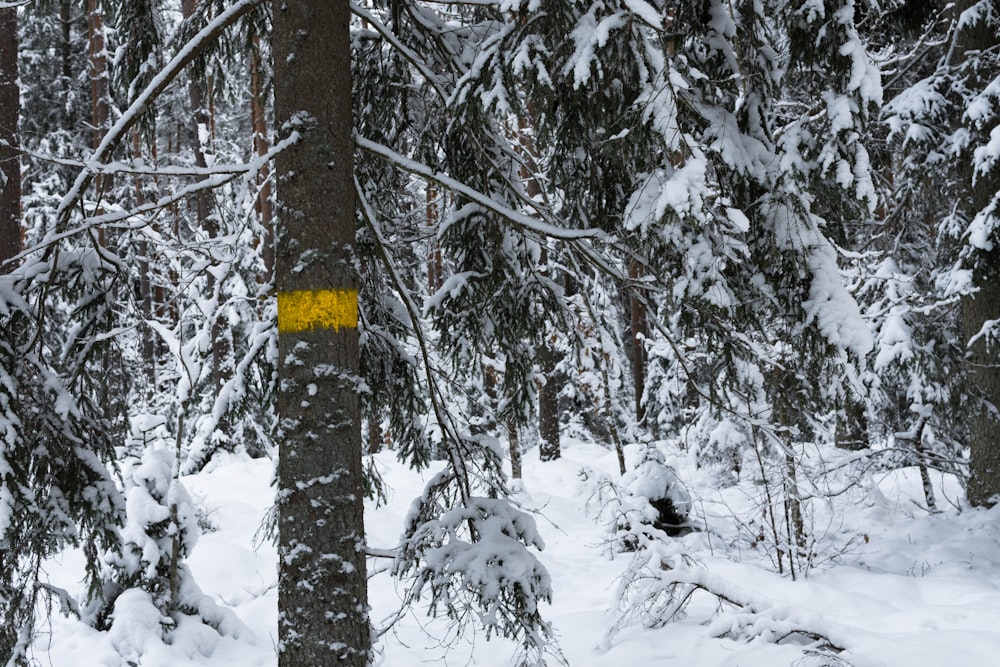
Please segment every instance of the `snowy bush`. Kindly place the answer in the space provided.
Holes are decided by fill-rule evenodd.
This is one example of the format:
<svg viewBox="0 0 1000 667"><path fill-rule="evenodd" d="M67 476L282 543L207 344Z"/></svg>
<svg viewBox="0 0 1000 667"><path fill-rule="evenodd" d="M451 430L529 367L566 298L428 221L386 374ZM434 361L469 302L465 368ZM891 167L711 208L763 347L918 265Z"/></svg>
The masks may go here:
<svg viewBox="0 0 1000 667"><path fill-rule="evenodd" d="M674 469L668 465L662 452L653 445L644 448L639 463L617 482L602 474L593 481L594 489L588 504L595 509L598 517L607 522L613 548L618 551L634 551L644 548L649 542L684 535L694 528L689 520L692 499Z"/></svg>
<svg viewBox="0 0 1000 667"><path fill-rule="evenodd" d="M488 638L494 633L521 641L525 664L543 664L543 655L551 650L551 627L541 618L539 601L551 601L552 590L548 572L528 547L543 550L544 545L533 518L513 506L509 500L472 496L456 507L446 509L436 502L438 492L451 482L448 469L432 479L422 497L414 501L406 521L404 540L395 563L395 575L409 579L408 602L417 601L428 589L432 616L442 612L461 629L469 622L479 622L485 627Z"/></svg>
<svg viewBox="0 0 1000 667"><path fill-rule="evenodd" d="M189 494L176 477L176 462L174 453L161 443L154 443L124 474L126 522L121 534L121 546L105 554L107 568L103 594L89 609L92 624L109 630L113 645L124 659L138 661L149 643L175 641L178 629L193 622L214 629L214 635L239 635L243 630L242 624L230 611L220 607L200 591L183 559L191 553L199 537L198 516Z"/></svg>

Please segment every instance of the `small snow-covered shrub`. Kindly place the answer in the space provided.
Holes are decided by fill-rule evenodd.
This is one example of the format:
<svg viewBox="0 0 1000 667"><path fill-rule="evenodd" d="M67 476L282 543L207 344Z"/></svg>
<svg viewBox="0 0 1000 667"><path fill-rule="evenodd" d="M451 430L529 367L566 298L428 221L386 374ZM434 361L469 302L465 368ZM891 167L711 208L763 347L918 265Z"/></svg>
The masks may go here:
<svg viewBox="0 0 1000 667"><path fill-rule="evenodd" d="M629 496L637 501L646 500L653 513L647 513L647 523L671 536L683 535L692 530L689 518L691 507L691 498L684 485L678 477L674 469L667 464L662 452L653 447L647 447L643 453L643 458L637 466L622 477L620 484Z"/></svg>
<svg viewBox="0 0 1000 667"><path fill-rule="evenodd" d="M641 461L616 483L606 476L597 477L590 504L597 507L597 516L608 522L608 529L612 536L612 544L617 551L635 551L644 547L649 541L681 536L692 531L694 527L689 518L692 502L690 495L672 467L667 464L662 452L651 445L644 449Z"/></svg>
<svg viewBox="0 0 1000 667"><path fill-rule="evenodd" d="M109 630L112 642L124 659L136 661L144 653L150 642L177 641L177 631L183 626L190 628L192 621L215 631L212 636L227 635L238 636L245 628L232 612L217 605L200 590L183 560L192 552L199 535L198 516L190 496L175 474L176 467L174 453L160 442L148 447L140 459L125 471L126 524L121 534L121 545L105 553L106 569L104 591L91 605L90 620L96 627ZM200 646L208 646L204 640L198 640Z"/></svg>
<svg viewBox="0 0 1000 667"><path fill-rule="evenodd" d="M148 449L142 459L125 472L126 524L122 532L122 548L108 552L106 559L114 575L113 581L121 591L137 588L148 591L154 605L166 616L181 607L180 601L176 599L183 567L179 561L188 555L196 543L199 533L196 514L190 498L183 486L173 478L173 454L164 447L157 446Z"/></svg>

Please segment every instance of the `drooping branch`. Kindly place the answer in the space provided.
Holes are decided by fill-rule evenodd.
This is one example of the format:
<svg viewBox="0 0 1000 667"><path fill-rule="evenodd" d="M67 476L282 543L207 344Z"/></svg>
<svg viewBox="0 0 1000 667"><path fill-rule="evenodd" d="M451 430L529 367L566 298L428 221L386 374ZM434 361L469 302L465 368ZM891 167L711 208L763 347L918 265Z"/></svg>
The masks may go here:
<svg viewBox="0 0 1000 667"><path fill-rule="evenodd" d="M499 215L515 225L542 236L566 241L584 239L606 239L608 234L597 228L581 229L567 229L516 210L512 209L477 190L455 179L400 154L388 147L365 138L355 131L355 143L358 148L387 160L402 170L438 184L455 192Z"/></svg>

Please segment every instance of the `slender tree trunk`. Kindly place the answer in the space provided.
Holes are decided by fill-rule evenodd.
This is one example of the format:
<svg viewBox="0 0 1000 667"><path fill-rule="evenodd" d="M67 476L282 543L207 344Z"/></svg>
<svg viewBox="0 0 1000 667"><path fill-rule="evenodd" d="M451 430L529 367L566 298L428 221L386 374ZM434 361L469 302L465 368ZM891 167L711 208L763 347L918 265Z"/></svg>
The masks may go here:
<svg viewBox="0 0 1000 667"><path fill-rule="evenodd" d="M193 121L191 144L194 150L196 168L207 168L206 146L211 144L213 120L202 79L192 75L188 88L190 105ZM212 372L215 396L221 395L224 384L232 377L232 332L228 325L228 321L221 311L222 301L220 297L212 324ZM194 196L197 228L204 230L210 239L218 239L222 233L219 217L212 210L211 193L206 189L201 189ZM221 438L221 445L225 448L231 447L229 435L229 425L224 415L216 425L215 438ZM201 0L182 0L182 13L186 21L194 16ZM206 289L210 295L218 288L217 281L213 273L208 271ZM209 252L216 252L214 247Z"/></svg>
<svg viewBox="0 0 1000 667"><path fill-rule="evenodd" d="M556 371L559 357L554 345L554 336L545 336L538 351L538 360L544 383L539 392L539 454L542 461L556 460L561 456L560 433L560 420L558 398L564 379ZM534 146L527 131L528 124L523 117L518 119L520 154L523 160L519 175L525 182L526 191L529 197L536 198L541 195L541 188L535 176L538 170L534 160ZM543 244L540 259L541 270L551 276L554 271L547 249Z"/></svg>
<svg viewBox="0 0 1000 667"><path fill-rule="evenodd" d="M88 0L87 9L92 117L92 146L96 151L104 140L110 127L110 111L111 107L109 81L108 56L104 18L100 0ZM107 377L98 399L103 405L111 406L121 398L114 388L125 384L119 356L106 351L101 355L102 373ZM105 212L103 203L112 184L113 176L97 173L93 179L95 207L91 214L100 215ZM117 239L109 237L105 225L99 225L91 233L91 240L103 254L109 246L115 246Z"/></svg>
<svg viewBox="0 0 1000 667"><path fill-rule="evenodd" d="M792 372L776 368L772 373L772 402L774 413L774 424L777 430L776 437L785 462L785 477L782 483L784 488L784 516L788 540L787 544L790 573L793 579L797 578L801 572L801 568L808 565L807 536L802 504L802 498L798 482L798 462L795 457L792 436L793 423L796 412L789 397L790 393L788 377ZM778 548L783 548L779 543Z"/></svg>
<svg viewBox="0 0 1000 667"><path fill-rule="evenodd" d="M918 422L915 430L913 444L917 456L918 468L926 501L927 509L932 512L937 511L936 499L927 463L927 452L923 442L923 434L925 423L922 417Z"/></svg>
<svg viewBox="0 0 1000 667"><path fill-rule="evenodd" d="M154 317L155 309L153 301L154 295L151 264L149 260L150 246L144 237L140 235L137 247L139 258L140 309L145 322L151 322ZM145 397L147 401L152 401L156 393L157 371L157 351L156 338L149 325L140 326L142 344L143 366L146 377L146 388ZM142 177L137 175L134 182L136 206L141 208L145 203ZM132 145L133 157L139 160L142 156L140 131L136 127L132 133Z"/></svg>
<svg viewBox="0 0 1000 667"><path fill-rule="evenodd" d="M0 273L9 272L12 267L3 264L21 251L21 181L20 154L18 149L19 89L17 55L18 47L17 24L17 8L12 7L0 9Z"/></svg>
<svg viewBox="0 0 1000 667"><path fill-rule="evenodd" d="M510 459L511 463L511 477L515 480L522 480L522 461L521 457L518 426L512 417L508 420L507 427Z"/></svg>
<svg viewBox="0 0 1000 667"><path fill-rule="evenodd" d="M71 40L72 36L72 3L68 0L61 0L59 7L59 17L61 32L60 57L61 65L61 92L68 100L71 93L73 84L73 76L71 56L72 52ZM72 127L72 119L70 111L64 105L62 119L65 127Z"/></svg>
<svg viewBox="0 0 1000 667"><path fill-rule="evenodd" d="M539 363L544 379L544 383L539 392L539 456L542 461L550 461L561 457L560 438L560 428L558 398L560 387L560 379L556 373L557 355L550 340L546 340L539 350Z"/></svg>
<svg viewBox="0 0 1000 667"><path fill-rule="evenodd" d="M555 348L554 334L546 334L538 351L538 362L544 382L539 391L539 455L541 461L551 461L561 457L560 434L560 420L558 400L562 381L557 372L558 355ZM544 271L551 271L547 249L543 245L540 261Z"/></svg>
<svg viewBox="0 0 1000 667"><path fill-rule="evenodd" d="M104 22L99 0L89 0L87 14L89 46L90 76L93 130L92 139L93 148L98 148L108 131L110 116L110 98L108 64ZM97 202L103 198L110 179L102 174L97 174L94 179ZM102 227L98 232L100 243L104 244L104 231Z"/></svg>
<svg viewBox="0 0 1000 667"><path fill-rule="evenodd" d="M276 125L286 132L292 129L301 133L299 144L281 153L276 162L278 218L282 227L276 252L279 346L279 611L279 667L366 667L370 652L362 494L361 420L357 381L359 377L357 280L354 269L355 219L348 3L325 0L275 0L272 4Z"/></svg>
<svg viewBox="0 0 1000 667"><path fill-rule="evenodd" d="M370 418L368 421L368 438L367 453L371 455L377 454L382 450L384 437L380 422L377 418Z"/></svg>
<svg viewBox="0 0 1000 667"><path fill-rule="evenodd" d="M645 415L645 406L642 399L644 394L646 369L648 354L645 347L645 339L649 336L645 305L634 291L630 296L630 335L633 387L635 398L635 416L637 424L641 423ZM645 268L639 260L634 258L629 260L629 278L634 290L638 290L639 281L645 274Z"/></svg>
<svg viewBox="0 0 1000 667"><path fill-rule="evenodd" d="M483 397L472 397L473 403L470 407L470 415L473 419L472 427L474 433L495 434L497 430L497 424L495 418L498 402L498 382L497 371L490 360L482 360Z"/></svg>
<svg viewBox="0 0 1000 667"><path fill-rule="evenodd" d="M258 157L265 155L269 147L265 109L265 94L263 80L263 66L260 55L260 36L254 32L252 42L250 63L251 115L254 149ZM275 258L274 244L273 213L270 168L266 164L257 175L257 196L255 202L255 208L263 233L261 240L261 255L264 266L264 272L261 282L266 285L273 280Z"/></svg>
<svg viewBox="0 0 1000 667"><path fill-rule="evenodd" d="M439 192L435 184L428 183L426 191L426 207L425 207L427 223L433 234L430 239L430 246L427 264L428 286L429 294L434 294L440 289L443 283L443 261L441 248L436 237L440 219L440 207Z"/></svg>

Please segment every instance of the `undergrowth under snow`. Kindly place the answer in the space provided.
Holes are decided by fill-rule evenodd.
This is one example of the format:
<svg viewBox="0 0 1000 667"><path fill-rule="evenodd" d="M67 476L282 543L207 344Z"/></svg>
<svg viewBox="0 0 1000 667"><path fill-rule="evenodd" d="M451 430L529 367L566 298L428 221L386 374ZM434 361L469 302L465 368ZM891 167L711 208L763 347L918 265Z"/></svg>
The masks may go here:
<svg viewBox="0 0 1000 667"><path fill-rule="evenodd" d="M687 488L700 530L661 544L665 564L672 554L682 554L689 566L676 571L664 564L653 574L703 583L743 605L720 604L717 598L696 590L679 619L653 629L644 627L642 615L620 604L621 575L636 561L609 541L607 512L603 512L600 480L617 479L615 454L594 445L566 441L560 461L541 463L533 451L524 458L525 477L516 497L523 508L534 511L545 548L540 557L552 578L553 602L541 610L556 631L562 656L573 666L590 667L677 665L705 667L773 667L781 665L831 665L931 667L993 664L1000 647L1000 509L958 511L960 491L952 478L936 478L937 493L956 502L939 514L929 514L918 505L924 496L915 470L867 473L864 482L813 506L807 520L814 537L815 567L797 581L774 572L773 553L754 533L761 520L752 476L719 491L717 479L678 453L667 459ZM44 665L62 667L138 665L152 667L276 665L277 574L275 548L257 535L273 497L271 461L232 458L215 461L206 471L183 479L206 529L188 560L194 580L219 606L233 610L243 627L222 634L196 622L176 628L170 646L158 641L158 622L141 599L122 602L112 632L100 633L78 621L56 615L35 643L35 657ZM417 610L404 615L380 639L376 664L395 667L430 664L508 667L515 662L518 648L502 640L486 641L482 632L458 637L448 623ZM368 541L374 548L390 548L397 542L409 505L435 470L418 474L401 465L388 450L375 459L391 491L384 507L367 506ZM369 579L373 625L383 627L398 609L402 591L385 571ZM47 565L52 582L74 590L82 558L68 552ZM841 653L815 654L809 635L787 633L796 627L808 629L844 649ZM628 448L629 465L639 462L639 448ZM845 457L844 471L850 469L847 453L826 452L829 457ZM372 570L384 570L387 562L371 561Z"/></svg>

